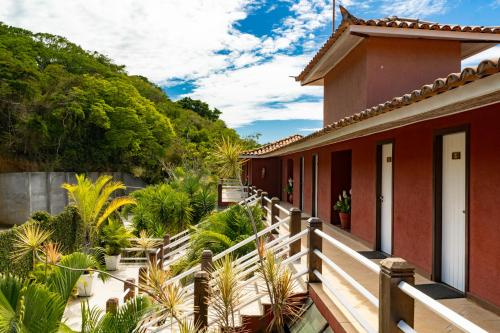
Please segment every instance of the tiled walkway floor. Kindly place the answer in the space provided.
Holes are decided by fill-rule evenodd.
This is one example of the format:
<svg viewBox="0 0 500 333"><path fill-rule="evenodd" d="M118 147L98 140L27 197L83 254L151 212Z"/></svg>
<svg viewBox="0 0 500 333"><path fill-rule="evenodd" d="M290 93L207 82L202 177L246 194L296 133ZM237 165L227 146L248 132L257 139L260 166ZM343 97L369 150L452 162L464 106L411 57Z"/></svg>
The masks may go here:
<svg viewBox="0 0 500 333"><path fill-rule="evenodd" d="M64 314L64 319L66 319L66 324L71 328L80 332L81 326L81 307L80 303L83 301L88 301L91 308L96 306L103 310L105 310L106 301L110 298L117 297L123 293L123 283L117 280L109 278L106 282L102 282L97 276L94 276L93 287L94 292L92 297L79 297L72 299L69 301ZM133 278L137 281L138 277L138 266L128 265L122 265L119 270L110 273L122 279ZM123 299L120 299L120 305L123 305Z"/></svg>
<svg viewBox="0 0 500 333"><path fill-rule="evenodd" d="M378 298L378 288L379 280L377 275L350 257L326 242L323 242L323 253L327 256ZM481 307L469 299L463 298L440 300L441 303L490 332L500 332L500 317L493 313ZM378 310L341 277L323 264L323 275L330 281L332 285L344 295L343 300L347 301L369 321L376 331L378 326ZM416 301L415 314L415 328L418 333L429 332L462 332ZM367 251L372 250L351 237L346 233L336 227L325 224L323 228L324 232L357 251ZM348 331L357 329L363 331L348 313L337 298L324 287L323 290L339 308L346 312L344 320ZM416 279L416 284L432 282L417 274ZM302 229L307 227L307 217L303 216ZM307 238L303 237L301 246L306 247ZM285 207L291 207L286 203L280 203ZM285 227L279 232L286 232ZM306 264L304 257L302 264ZM381 260L372 260L377 263Z"/></svg>

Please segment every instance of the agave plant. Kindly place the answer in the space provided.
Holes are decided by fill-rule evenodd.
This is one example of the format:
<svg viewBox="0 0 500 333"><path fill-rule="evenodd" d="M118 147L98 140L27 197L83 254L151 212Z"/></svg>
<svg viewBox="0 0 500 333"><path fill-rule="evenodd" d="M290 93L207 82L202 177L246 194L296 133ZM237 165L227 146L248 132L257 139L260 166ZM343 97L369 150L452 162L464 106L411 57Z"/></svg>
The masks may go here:
<svg viewBox="0 0 500 333"><path fill-rule="evenodd" d="M106 175L102 175L94 182L88 178L83 174L76 176L77 184L70 184L66 183L61 186L67 190L71 205L75 206L78 211L85 229L86 248L90 247L91 239L91 233L96 231L99 226L113 213L122 207L127 205L136 203L135 199L127 196L119 197L110 200L112 194L117 191L126 189L126 187L121 181L112 181L112 176Z"/></svg>
<svg viewBox="0 0 500 333"><path fill-rule="evenodd" d="M33 270L36 264L36 259L38 252L42 249L44 242L46 242L51 235L51 232L46 230L42 229L39 224L29 221L18 228L16 233L16 237L14 241L14 251L11 255L11 259L16 261L20 260L26 256L31 254L32 260L32 268Z"/></svg>

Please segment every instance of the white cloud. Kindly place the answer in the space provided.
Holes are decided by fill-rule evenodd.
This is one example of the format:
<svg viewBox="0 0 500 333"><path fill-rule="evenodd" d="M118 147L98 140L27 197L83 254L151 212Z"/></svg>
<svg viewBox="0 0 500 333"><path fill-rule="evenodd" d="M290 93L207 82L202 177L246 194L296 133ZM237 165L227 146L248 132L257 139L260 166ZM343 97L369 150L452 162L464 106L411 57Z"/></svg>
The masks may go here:
<svg viewBox="0 0 500 333"><path fill-rule="evenodd" d="M491 48L475 55L468 58L463 61L462 62L462 68L467 67L477 66L482 60L489 59L497 59L497 61L500 57L500 45Z"/></svg>
<svg viewBox="0 0 500 333"><path fill-rule="evenodd" d="M214 55L215 51L227 48L236 51L248 51L259 45L259 39L249 34L242 33L232 28L236 21L246 17L245 6L249 0L200 0L196 1L176 0L105 0L49 0L39 1L3 0L0 9L0 19L8 24L25 28L37 32L46 32L61 35L87 49L96 50L107 55L119 64L125 64L130 73L144 75L155 81L160 82L175 77L198 78L228 65L228 56L220 54Z"/></svg>
<svg viewBox="0 0 500 333"><path fill-rule="evenodd" d="M322 120L322 103L321 99L323 91L321 87L302 87L289 76L298 74L312 55L299 56L277 55L267 62L237 70L217 74L198 80L198 86L190 96L205 101L224 111L222 117L230 126L237 127L258 120L310 119ZM318 102L296 100L304 94L316 98ZM275 102L279 107L272 106Z"/></svg>
<svg viewBox="0 0 500 333"><path fill-rule="evenodd" d="M308 51L314 46L314 30L327 24L331 17L331 0L289 0L291 16L285 18L278 28L261 37L239 31L236 23L261 5L264 1L238 0L106 0L1 0L0 20L8 24L28 29L35 32L45 32L61 35L89 50L95 50L108 56L118 64L125 64L129 73L143 75L160 84L167 85L187 79L197 87L193 95L222 110L224 118L231 127L262 119L321 119L322 102L297 102L304 93L321 98L322 89L301 87L289 76L298 74L312 55L304 56L279 55L279 53L289 53L302 43ZM280 108L269 107L267 103L280 103ZM270 6L269 11L275 10L276 6Z"/></svg>
<svg viewBox="0 0 500 333"><path fill-rule="evenodd" d="M447 0L385 0L381 8L381 9L384 14L408 17L416 18L423 17L434 14L441 13L445 12L447 8Z"/></svg>

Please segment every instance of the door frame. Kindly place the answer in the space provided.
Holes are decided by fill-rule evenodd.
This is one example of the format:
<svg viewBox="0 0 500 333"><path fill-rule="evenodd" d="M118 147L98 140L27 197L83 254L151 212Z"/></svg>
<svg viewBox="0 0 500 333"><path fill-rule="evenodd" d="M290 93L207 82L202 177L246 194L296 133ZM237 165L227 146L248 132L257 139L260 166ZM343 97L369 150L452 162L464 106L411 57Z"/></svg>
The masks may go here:
<svg viewBox="0 0 500 333"><path fill-rule="evenodd" d="M465 166L465 202L466 200L465 208L466 212L465 217L465 277L464 292L466 295L469 288L469 228L470 200L469 192L470 184L470 126L467 124L458 126L436 130L433 132L433 199L432 242L432 266L431 279L437 282L441 282L442 264L442 164L443 136L457 133L464 132L466 141L465 146L466 153Z"/></svg>
<svg viewBox="0 0 500 333"><path fill-rule="evenodd" d="M392 144L392 178L391 182L392 186L391 211L392 216L391 217L392 222L391 225L391 256L394 251L394 173L395 167L394 169L395 158L394 154L395 150L395 139L385 139L387 140L378 141L376 144L376 189L375 193L376 211L376 221L375 244L375 251L381 251L381 205L380 198L382 187L382 146L386 144Z"/></svg>
<svg viewBox="0 0 500 333"><path fill-rule="evenodd" d="M317 217L318 215L318 206L319 208L318 201L318 189L319 181L318 183L319 173L319 157L317 153L313 154L312 155L312 174L311 181L312 179L311 186L311 196L312 200L311 211L311 216L313 217Z"/></svg>
<svg viewBox="0 0 500 333"><path fill-rule="evenodd" d="M299 195L299 206L300 210L304 211L304 180L305 160L304 156L300 156L299 159Z"/></svg>

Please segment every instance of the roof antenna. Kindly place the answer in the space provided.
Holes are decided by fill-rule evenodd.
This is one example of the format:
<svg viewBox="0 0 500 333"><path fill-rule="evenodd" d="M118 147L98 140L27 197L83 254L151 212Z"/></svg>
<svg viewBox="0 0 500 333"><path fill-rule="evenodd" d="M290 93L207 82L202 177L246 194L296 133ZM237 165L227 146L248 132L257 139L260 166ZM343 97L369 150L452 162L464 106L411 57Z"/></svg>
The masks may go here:
<svg viewBox="0 0 500 333"><path fill-rule="evenodd" d="M333 0L333 4L332 5L333 9L332 22L332 32L335 32L335 4L336 2L337 1Z"/></svg>

